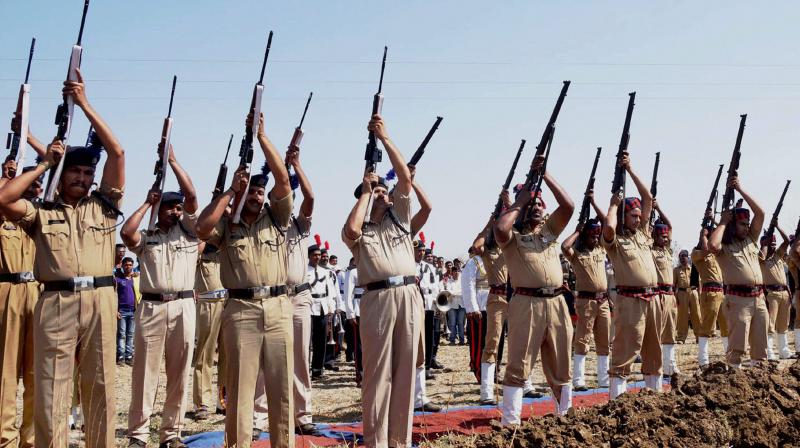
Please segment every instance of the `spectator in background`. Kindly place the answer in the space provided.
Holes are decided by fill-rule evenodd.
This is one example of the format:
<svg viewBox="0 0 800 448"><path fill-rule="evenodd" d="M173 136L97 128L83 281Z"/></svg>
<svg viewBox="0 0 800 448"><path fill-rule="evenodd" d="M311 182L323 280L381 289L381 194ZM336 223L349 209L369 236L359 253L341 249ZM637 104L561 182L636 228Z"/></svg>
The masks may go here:
<svg viewBox="0 0 800 448"><path fill-rule="evenodd" d="M465 330L466 310L463 306L462 297L461 281L459 277L459 271L453 267L448 274L444 283L444 289L448 291L452 294L451 303L451 308L447 312L447 322L449 330L449 339L450 345L454 345L457 337L460 345L465 345Z"/></svg>
<svg viewBox="0 0 800 448"><path fill-rule="evenodd" d="M118 243L115 246L115 270L121 270L121 266L122 262L125 257L126 253L126 248L124 244Z"/></svg>
<svg viewBox="0 0 800 448"><path fill-rule="evenodd" d="M133 364L134 313L137 301L137 293L138 289L133 274L133 268L134 262L132 258L128 257L124 257L121 261L121 268L117 269L115 277L116 287L118 299L118 308L117 317L118 321L117 332L117 356L116 354L117 365L122 365L125 361L129 366Z"/></svg>

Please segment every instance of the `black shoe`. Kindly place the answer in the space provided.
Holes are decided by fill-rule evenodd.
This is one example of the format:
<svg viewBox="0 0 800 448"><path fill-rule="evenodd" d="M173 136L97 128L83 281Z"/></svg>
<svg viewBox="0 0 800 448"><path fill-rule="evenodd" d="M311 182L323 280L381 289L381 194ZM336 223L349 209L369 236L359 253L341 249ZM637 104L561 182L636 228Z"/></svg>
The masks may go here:
<svg viewBox="0 0 800 448"><path fill-rule="evenodd" d="M125 362L127 365L132 367L133 365L133 358L128 358L130 359L126 359Z"/></svg>
<svg viewBox="0 0 800 448"><path fill-rule="evenodd" d="M589 389L586 385L582 385L580 386L575 386L573 387L573 391L581 392L586 391L590 390Z"/></svg>
<svg viewBox="0 0 800 448"><path fill-rule="evenodd" d="M332 364L326 364L322 367L326 370L334 371L338 371L340 370L339 367Z"/></svg>
<svg viewBox="0 0 800 448"><path fill-rule="evenodd" d="M440 406L436 405L431 402L427 402L429 403L424 403L423 406L415 408L414 411L417 412L429 412L434 413L441 412L442 408Z"/></svg>
<svg viewBox="0 0 800 448"><path fill-rule="evenodd" d="M439 370L444 368L444 366L434 359L435 360L431 360L430 364L430 368L433 369Z"/></svg>
<svg viewBox="0 0 800 448"><path fill-rule="evenodd" d="M351 354L346 354L346 362L348 362L349 363L354 361L353 359L353 355Z"/></svg>
<svg viewBox="0 0 800 448"><path fill-rule="evenodd" d="M217 407L215 411L216 414L221 415L226 415L226 410L221 408Z"/></svg>
<svg viewBox="0 0 800 448"><path fill-rule="evenodd" d="M436 378L436 374L435 376L431 371L426 369L425 374L425 375L426 380L432 380Z"/></svg>
<svg viewBox="0 0 800 448"><path fill-rule="evenodd" d="M535 390L532 390L525 392L523 396L525 398L535 399L543 397L543 394Z"/></svg>
<svg viewBox="0 0 800 448"><path fill-rule="evenodd" d="M295 433L299 435L317 436L321 435L319 431L313 423L308 423L304 424L295 426Z"/></svg>
<svg viewBox="0 0 800 448"><path fill-rule="evenodd" d="M467 345L466 342L462 341L458 344L461 346L463 346Z"/></svg>
<svg viewBox="0 0 800 448"><path fill-rule="evenodd" d="M485 400L481 400L479 404L482 406L495 406L498 404L497 403L496 399L483 399Z"/></svg>
<svg viewBox="0 0 800 448"><path fill-rule="evenodd" d="M252 435L252 441L254 442L259 440L261 436L261 430L257 428L253 428Z"/></svg>
<svg viewBox="0 0 800 448"><path fill-rule="evenodd" d="M128 447L130 448L134 447L135 448L142 447L146 447L146 443L140 440L133 438L132 437L129 441Z"/></svg>
<svg viewBox="0 0 800 448"><path fill-rule="evenodd" d="M323 374L322 370L312 370L311 378L312 380L317 379L321 379L323 375Z"/></svg>
<svg viewBox="0 0 800 448"><path fill-rule="evenodd" d="M207 409L205 408L200 408L195 411L193 415L193 420L198 421L207 420L209 417L209 413Z"/></svg>
<svg viewBox="0 0 800 448"><path fill-rule="evenodd" d="M123 366L124 364L124 360L120 358L119 360L118 358L116 362L117 366Z"/></svg>
<svg viewBox="0 0 800 448"><path fill-rule="evenodd" d="M187 445L182 442L181 442L179 438L175 438L165 442L159 444L159 448L188 448L188 445Z"/></svg>

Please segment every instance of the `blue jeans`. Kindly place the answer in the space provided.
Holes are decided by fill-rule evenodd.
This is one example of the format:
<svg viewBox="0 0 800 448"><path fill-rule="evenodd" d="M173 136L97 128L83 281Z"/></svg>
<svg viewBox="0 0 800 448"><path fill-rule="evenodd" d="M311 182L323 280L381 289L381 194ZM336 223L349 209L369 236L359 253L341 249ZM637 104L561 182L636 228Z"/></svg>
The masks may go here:
<svg viewBox="0 0 800 448"><path fill-rule="evenodd" d="M134 351L133 339L135 327L134 320L134 311L120 311L119 313L121 317L118 321L117 336L117 353L116 357L118 361L123 360L131 360L133 357L133 349Z"/></svg>
<svg viewBox="0 0 800 448"><path fill-rule="evenodd" d="M449 340L452 344L457 337L460 343L464 343L465 339L464 332L466 313L466 309L462 307L457 309L452 309L447 312L447 319L448 327L450 331Z"/></svg>

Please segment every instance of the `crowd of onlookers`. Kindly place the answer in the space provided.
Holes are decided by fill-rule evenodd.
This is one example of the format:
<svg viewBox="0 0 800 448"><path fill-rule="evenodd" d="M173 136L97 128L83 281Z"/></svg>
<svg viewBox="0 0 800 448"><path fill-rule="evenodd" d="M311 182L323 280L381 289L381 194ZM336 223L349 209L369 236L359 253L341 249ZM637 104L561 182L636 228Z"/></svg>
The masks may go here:
<svg viewBox="0 0 800 448"><path fill-rule="evenodd" d="M115 266L113 274L115 278L118 300L117 325L117 344L116 359L118 365L126 364L132 367L133 361L134 335L135 329L134 316L136 307L141 299L141 294L139 288L139 272L133 258L126 256L126 247L122 244L117 244L115 255Z"/></svg>

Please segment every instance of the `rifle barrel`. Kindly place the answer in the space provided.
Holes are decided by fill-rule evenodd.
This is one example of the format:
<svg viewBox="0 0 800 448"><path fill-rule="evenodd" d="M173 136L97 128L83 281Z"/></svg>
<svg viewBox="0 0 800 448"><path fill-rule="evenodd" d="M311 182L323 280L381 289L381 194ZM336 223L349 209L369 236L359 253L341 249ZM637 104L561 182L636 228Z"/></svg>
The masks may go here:
<svg viewBox="0 0 800 448"><path fill-rule="evenodd" d="M385 46L382 61L380 77L379 84L378 93L379 95L382 91L382 85L383 81L386 62L388 47L389 46Z"/></svg>
<svg viewBox="0 0 800 448"><path fill-rule="evenodd" d="M169 105L167 118L170 118L171 116L172 109L173 105L173 101L175 92L177 77L175 74L173 77L172 84L170 100Z"/></svg>
<svg viewBox="0 0 800 448"><path fill-rule="evenodd" d="M26 71L25 79L24 84L28 84L31 65L32 59L33 57L36 40L35 36L32 40L30 48L28 61Z"/></svg>
<svg viewBox="0 0 800 448"><path fill-rule="evenodd" d="M223 163L224 165L227 161L230 149L232 144L232 140L234 136L232 133L230 136L229 142L227 146L226 154L224 159Z"/></svg>
<svg viewBox="0 0 800 448"><path fill-rule="evenodd" d="M266 66L271 46L273 36L273 32L271 29L268 36L268 40L263 61L258 84L260 85L263 84L263 80Z"/></svg>
<svg viewBox="0 0 800 448"><path fill-rule="evenodd" d="M304 121L307 112L313 95L313 90L309 95L301 118L300 123L297 128L302 128Z"/></svg>
<svg viewBox="0 0 800 448"><path fill-rule="evenodd" d="M84 29L85 21L87 16L90 0L85 0L85 2L81 20L79 32L76 45L80 46L81 45L82 37Z"/></svg>

